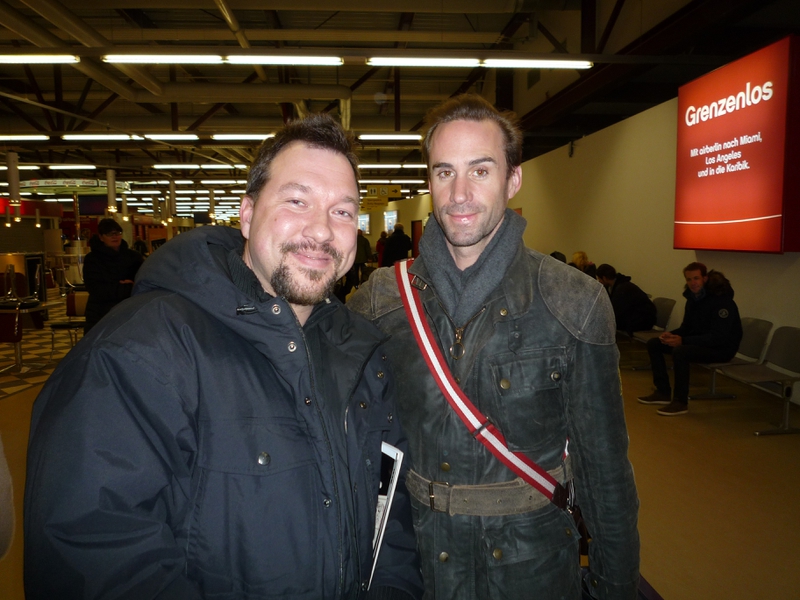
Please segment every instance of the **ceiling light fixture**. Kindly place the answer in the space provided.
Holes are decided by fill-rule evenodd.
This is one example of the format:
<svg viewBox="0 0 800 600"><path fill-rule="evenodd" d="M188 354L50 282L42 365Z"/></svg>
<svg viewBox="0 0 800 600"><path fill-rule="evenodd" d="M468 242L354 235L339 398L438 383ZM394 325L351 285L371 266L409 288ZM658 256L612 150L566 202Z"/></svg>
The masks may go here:
<svg viewBox="0 0 800 600"><path fill-rule="evenodd" d="M116 54L103 56L102 60L107 63L132 64L223 64L223 56L215 55L192 55L188 54L182 55L136 54Z"/></svg>
<svg viewBox="0 0 800 600"><path fill-rule="evenodd" d="M363 134L358 136L358 140L369 141L419 141L423 137L419 134Z"/></svg>
<svg viewBox="0 0 800 600"><path fill-rule="evenodd" d="M126 141L131 139L131 135L121 134L66 134L61 136L62 139L66 141Z"/></svg>
<svg viewBox="0 0 800 600"><path fill-rule="evenodd" d="M46 135L0 135L0 141L49 141L50 137Z"/></svg>
<svg viewBox="0 0 800 600"><path fill-rule="evenodd" d="M188 169L196 170L200 169L200 164L154 164L153 168L157 169L166 170L190 170Z"/></svg>
<svg viewBox="0 0 800 600"><path fill-rule="evenodd" d="M440 58L408 57L372 57L367 59L367 64L371 66L410 67L433 67L456 68L472 68L481 66L481 61L476 58Z"/></svg>
<svg viewBox="0 0 800 600"><path fill-rule="evenodd" d="M268 134L215 134L211 136L213 140L222 141L262 141L276 136L273 132Z"/></svg>
<svg viewBox="0 0 800 600"><path fill-rule="evenodd" d="M593 62L582 60L545 60L533 59L529 60L525 59L486 59L482 61L482 66L489 68L545 69L588 69L593 66Z"/></svg>
<svg viewBox="0 0 800 600"><path fill-rule="evenodd" d="M274 65L317 66L339 66L343 64L343 58L336 56L320 56L276 55L229 55L224 59L231 64L239 64L250 65L257 64Z"/></svg>
<svg viewBox="0 0 800 600"><path fill-rule="evenodd" d="M402 164L379 163L374 164L362 164L358 165L359 169L400 169Z"/></svg>
<svg viewBox="0 0 800 600"><path fill-rule="evenodd" d="M427 165L423 163L404 163L401 167L408 169L427 169Z"/></svg>
<svg viewBox="0 0 800 600"><path fill-rule="evenodd" d="M196 134L185 134L165 133L163 134L145 134L145 138L152 140L163 141L192 141L200 139Z"/></svg>
<svg viewBox="0 0 800 600"><path fill-rule="evenodd" d="M63 164L59 165L51 165L47 168L50 170L94 170L97 168L95 165L81 164Z"/></svg>
<svg viewBox="0 0 800 600"><path fill-rule="evenodd" d="M200 168L205 170L220 169L231 169L238 168L228 164L214 163L210 163L208 164L200 164Z"/></svg>
<svg viewBox="0 0 800 600"><path fill-rule="evenodd" d="M21 171L24 170L39 170L40 168L39 166L35 165L19 165L17 169ZM1 167L0 165L0 171L8 170L6 165L2 165Z"/></svg>
<svg viewBox="0 0 800 600"><path fill-rule="evenodd" d="M0 55L0 63L5 64L67 64L80 62L80 58L74 55L58 54L18 54L16 55Z"/></svg>

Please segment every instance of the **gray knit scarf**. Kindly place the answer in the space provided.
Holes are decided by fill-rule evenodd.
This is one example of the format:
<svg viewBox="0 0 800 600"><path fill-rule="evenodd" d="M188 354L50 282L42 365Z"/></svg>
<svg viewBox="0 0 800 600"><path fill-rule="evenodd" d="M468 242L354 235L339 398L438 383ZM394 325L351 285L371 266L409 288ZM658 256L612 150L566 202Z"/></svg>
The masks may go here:
<svg viewBox="0 0 800 600"><path fill-rule="evenodd" d="M448 249L443 231L435 218L429 219L419 244L420 256L417 260L422 260L428 272L434 289L444 308L453 320L456 327L461 327L476 313L480 310L491 292L499 286L520 245L526 224L526 220L511 209L506 209L503 223L475 264L462 271L456 265Z"/></svg>

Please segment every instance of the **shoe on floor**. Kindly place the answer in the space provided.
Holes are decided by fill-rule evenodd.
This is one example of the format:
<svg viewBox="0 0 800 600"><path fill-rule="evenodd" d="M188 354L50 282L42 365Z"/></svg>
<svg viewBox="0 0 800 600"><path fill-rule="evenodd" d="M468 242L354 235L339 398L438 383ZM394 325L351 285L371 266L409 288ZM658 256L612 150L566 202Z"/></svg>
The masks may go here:
<svg viewBox="0 0 800 600"><path fill-rule="evenodd" d="M638 399L639 403L650 405L668 405L671 401L670 394L666 393L656 390L655 392L649 395L640 397Z"/></svg>
<svg viewBox="0 0 800 600"><path fill-rule="evenodd" d="M670 404L660 409L656 412L662 416L675 416L682 415L688 413L688 403L673 400Z"/></svg>

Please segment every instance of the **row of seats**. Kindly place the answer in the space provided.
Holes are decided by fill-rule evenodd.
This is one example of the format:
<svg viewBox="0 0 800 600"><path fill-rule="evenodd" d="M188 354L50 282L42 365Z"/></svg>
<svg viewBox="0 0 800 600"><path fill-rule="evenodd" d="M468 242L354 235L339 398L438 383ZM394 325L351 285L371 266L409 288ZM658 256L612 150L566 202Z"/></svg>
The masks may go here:
<svg viewBox="0 0 800 600"><path fill-rule="evenodd" d="M780 425L776 428L754 432L756 436L795 433L800 433L800 428L790 427L790 406L793 384L800 380L800 328L784 326L775 330L770 341L769 335L773 327L773 322L751 317L742 317L743 337L736 355L730 362L702 364L698 365L711 371L709 392L690 395L689 400L716 398L735 398L734 394L721 394L716 391L716 375L719 374L779 397L783 400L783 415ZM657 308L656 324L651 331L634 332L633 339L645 344L665 331L676 303L672 298L652 298ZM630 366L634 370L650 366Z"/></svg>

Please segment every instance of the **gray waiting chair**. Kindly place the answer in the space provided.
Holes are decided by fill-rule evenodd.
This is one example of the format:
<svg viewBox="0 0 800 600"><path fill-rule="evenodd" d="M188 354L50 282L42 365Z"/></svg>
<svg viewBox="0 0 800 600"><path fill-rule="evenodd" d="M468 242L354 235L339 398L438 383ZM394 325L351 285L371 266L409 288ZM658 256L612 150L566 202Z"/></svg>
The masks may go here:
<svg viewBox="0 0 800 600"><path fill-rule="evenodd" d="M793 384L800 380L800 328L785 326L775 330L764 360L762 364L735 365L719 368L718 372L725 376L782 398L784 402L782 421L777 429L756 431L755 435L766 435L800 433L800 429L790 427L790 407Z"/></svg>
<svg viewBox="0 0 800 600"><path fill-rule="evenodd" d="M734 399L737 395L728 393L717 393L716 388L716 376L719 368L736 365L756 364L760 362L773 326L772 322L760 319L748 317L741 318L743 336L737 353L731 361L722 363L698 363L698 366L711 370L711 376L708 393L693 394L689 396L689 400L708 399Z"/></svg>
<svg viewBox="0 0 800 600"><path fill-rule="evenodd" d="M656 307L657 311L656 322L652 330L633 332L633 340L646 344L650 339L658 337L665 331L670 320L676 302L673 298L657 297L652 300ZM648 363L628 366L629 370L645 370L651 368L649 361Z"/></svg>

